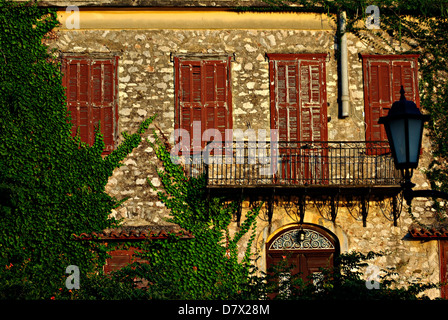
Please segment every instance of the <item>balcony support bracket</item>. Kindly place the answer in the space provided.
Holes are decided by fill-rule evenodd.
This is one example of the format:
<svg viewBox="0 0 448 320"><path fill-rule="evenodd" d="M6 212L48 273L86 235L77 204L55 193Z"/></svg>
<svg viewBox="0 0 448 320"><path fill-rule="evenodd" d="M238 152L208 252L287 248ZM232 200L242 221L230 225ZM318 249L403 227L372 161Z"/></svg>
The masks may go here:
<svg viewBox="0 0 448 320"><path fill-rule="evenodd" d="M335 222L337 214L337 209L339 201L335 198L339 196L337 195L331 195L330 206L331 213L330 211L331 219L332 220L330 221Z"/></svg>
<svg viewBox="0 0 448 320"><path fill-rule="evenodd" d="M367 193L363 194L361 194L361 212L363 224L363 228L367 226L367 219L369 208L369 203L371 191L371 188L368 188Z"/></svg>
<svg viewBox="0 0 448 320"><path fill-rule="evenodd" d="M400 215L401 210L398 210L398 205L397 196L394 196L392 199L392 210L393 220L393 224L396 228L397 224L397 221Z"/></svg>
<svg viewBox="0 0 448 320"><path fill-rule="evenodd" d="M369 188L364 192L357 195L353 197L354 196L347 197L345 205L350 214L357 220L362 220L363 227L367 227L367 220L369 209L369 204L371 189Z"/></svg>
<svg viewBox="0 0 448 320"><path fill-rule="evenodd" d="M268 221L269 225L271 224L274 210L275 191L275 188L274 188L268 199L267 204L267 209Z"/></svg>
<svg viewBox="0 0 448 320"><path fill-rule="evenodd" d="M314 196L312 201L315 208L317 209L321 216L333 222L335 222L340 204L340 189L338 189L327 193L326 197L321 195Z"/></svg>
<svg viewBox="0 0 448 320"><path fill-rule="evenodd" d="M238 199L238 204L237 208L236 213L235 212L236 218L237 226L240 227L240 222L241 218L242 208L243 199Z"/></svg>
<svg viewBox="0 0 448 320"><path fill-rule="evenodd" d="M305 213L306 200L306 196L305 193L301 193L298 198L298 203L297 203L299 210L298 209L299 219L299 224L303 224Z"/></svg>
<svg viewBox="0 0 448 320"><path fill-rule="evenodd" d="M368 197L365 195L361 195L361 212L363 224L363 227L366 227L367 225L368 208Z"/></svg>

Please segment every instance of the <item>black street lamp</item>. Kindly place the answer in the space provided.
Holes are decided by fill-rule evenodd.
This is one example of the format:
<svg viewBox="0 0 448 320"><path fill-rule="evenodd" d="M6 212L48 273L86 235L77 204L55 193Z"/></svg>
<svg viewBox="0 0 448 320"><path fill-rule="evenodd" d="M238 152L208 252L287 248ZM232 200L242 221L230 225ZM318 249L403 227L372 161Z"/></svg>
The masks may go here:
<svg viewBox="0 0 448 320"><path fill-rule="evenodd" d="M399 101L394 102L387 116L380 118L378 123L384 125L394 160L396 169L400 170L404 178L403 189L404 196L409 206L413 198L418 197L429 197L442 198L448 200L448 194L437 190L411 190L415 185L411 181L413 170L417 168L420 154L424 122L429 121L429 116L422 114L413 101L409 101L405 99L403 86L401 86L401 96Z"/></svg>

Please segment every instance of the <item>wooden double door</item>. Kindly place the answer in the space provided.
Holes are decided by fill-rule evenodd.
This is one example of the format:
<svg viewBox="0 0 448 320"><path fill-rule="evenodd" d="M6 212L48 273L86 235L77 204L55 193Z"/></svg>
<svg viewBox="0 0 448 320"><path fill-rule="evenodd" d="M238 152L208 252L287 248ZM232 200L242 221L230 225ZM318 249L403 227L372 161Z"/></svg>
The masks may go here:
<svg viewBox="0 0 448 320"><path fill-rule="evenodd" d="M266 269L271 274L277 270L279 277L276 281L284 280L291 276L296 275L300 276L305 281L309 281L319 277L322 268L331 268L334 264L334 258L339 252L339 245L336 236L327 230L319 226L311 224L305 224L301 226L293 224L282 228L270 238L266 244ZM305 239L299 242L298 233L301 230L305 231ZM282 267L286 268L287 272L283 272L277 268Z"/></svg>
<svg viewBox="0 0 448 320"><path fill-rule="evenodd" d="M300 277L305 281L310 280L313 275L317 276L320 272L320 268L328 268L333 266L334 252L328 251L318 251L314 252L310 251L301 251L277 253L268 253L269 266L280 265L283 263L292 269L287 270L293 275L300 274Z"/></svg>

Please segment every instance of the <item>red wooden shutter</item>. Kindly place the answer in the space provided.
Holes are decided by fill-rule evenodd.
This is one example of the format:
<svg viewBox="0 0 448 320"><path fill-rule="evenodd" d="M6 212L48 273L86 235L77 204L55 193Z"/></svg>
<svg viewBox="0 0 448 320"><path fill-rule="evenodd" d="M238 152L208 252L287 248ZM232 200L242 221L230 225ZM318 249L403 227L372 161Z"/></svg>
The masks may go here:
<svg viewBox="0 0 448 320"><path fill-rule="evenodd" d="M302 149L300 145L292 142L299 141L326 141L328 136L327 131L327 110L325 68L325 60L326 54L269 54L270 66L271 114L271 127L279 130L280 151L282 158L281 167L279 171L279 178L291 183L324 184L328 183L328 151L323 144L317 144L306 149Z"/></svg>
<svg viewBox="0 0 448 320"><path fill-rule="evenodd" d="M368 76L369 80L368 85L369 106L365 111L367 127L366 134L366 140L371 141L387 141L386 133L382 125L378 124L379 117L386 116L392 104L391 79L391 67L390 63L380 61L370 62Z"/></svg>
<svg viewBox="0 0 448 320"><path fill-rule="evenodd" d="M227 76L228 72L227 63L222 61L204 61L205 81L205 89L204 87L205 95L204 107L205 115L205 129L217 129L221 134L221 140L224 140L225 136L225 129L229 127L228 88Z"/></svg>
<svg viewBox="0 0 448 320"><path fill-rule="evenodd" d="M114 149L115 138L116 134L117 108L116 90L117 78L116 73L117 59L110 59L72 58L68 57L65 61L63 82L66 87L67 105L69 112L70 110L73 125L71 134L75 135L79 127L81 140L91 145L94 143L95 133L95 128L101 120L101 129L105 146L103 155L108 154Z"/></svg>
<svg viewBox="0 0 448 320"><path fill-rule="evenodd" d="M90 72L90 62L86 59L68 59L65 76L65 81L67 88L66 94L67 96L67 105L68 109L71 113L72 121L73 125L71 133L75 136L79 127L80 136L82 141L91 144L93 140L93 134L90 121L92 118L90 112L90 88L89 84Z"/></svg>
<svg viewBox="0 0 448 320"><path fill-rule="evenodd" d="M198 60L194 62L186 63L180 65L179 72L179 82L180 86L179 95L179 110L180 128L188 131L193 145L201 145L200 136L193 136L193 121L202 121L202 83L201 64Z"/></svg>
<svg viewBox="0 0 448 320"><path fill-rule="evenodd" d="M279 130L279 141L325 141L327 138L327 108L325 70L325 54L269 54L270 62L271 118L271 127Z"/></svg>
<svg viewBox="0 0 448 320"><path fill-rule="evenodd" d="M93 125L96 127L100 121L101 131L105 145L104 153L110 153L114 148L115 137L114 132L115 116L114 112L115 106L115 69L114 60L98 60L92 62L92 79L91 83L92 87L92 101L91 105L93 112Z"/></svg>
<svg viewBox="0 0 448 320"><path fill-rule="evenodd" d="M190 135L192 146L199 146L204 147L207 141L202 141L202 133L208 129L216 129L220 131L222 140L224 140L225 129L231 128L232 124L230 103L231 99L229 84L229 60L210 60L188 61L175 58L175 67L177 71L176 81L177 87L177 106L176 127L187 130ZM200 121L201 125L200 134L193 132L193 121Z"/></svg>
<svg viewBox="0 0 448 320"><path fill-rule="evenodd" d="M300 122L300 113L297 105L299 102L298 91L299 93L298 66L295 61L277 61L273 60L271 63L271 69L278 71L274 73L274 81L276 84L276 88L274 98L276 118L275 126L279 131L279 141L295 141L300 140L299 124Z"/></svg>
<svg viewBox="0 0 448 320"><path fill-rule="evenodd" d="M415 61L392 61L392 87L393 101L398 101L400 98L400 91L401 85L403 85L405 92L406 99L414 101L419 108L418 80L418 77L416 71L417 66Z"/></svg>
<svg viewBox="0 0 448 320"><path fill-rule="evenodd" d="M407 100L413 100L419 107L417 59L417 55L387 55L383 56L379 55L363 55L363 61L364 83L365 109L366 135L366 141L383 141L387 142L387 136L383 126L378 123L379 118L387 115L393 103L400 99L400 89L402 85L404 86L405 94ZM374 144L368 144L368 148L367 153L371 155L378 154L389 153L390 149L374 149ZM381 143L379 146L384 147Z"/></svg>
<svg viewBox="0 0 448 320"><path fill-rule="evenodd" d="M300 71L300 94L301 104L300 108L301 112L301 140L308 141L321 141L327 139L327 127L326 98L324 95L324 89L325 83L322 71L322 63L317 61L308 61L299 61Z"/></svg>

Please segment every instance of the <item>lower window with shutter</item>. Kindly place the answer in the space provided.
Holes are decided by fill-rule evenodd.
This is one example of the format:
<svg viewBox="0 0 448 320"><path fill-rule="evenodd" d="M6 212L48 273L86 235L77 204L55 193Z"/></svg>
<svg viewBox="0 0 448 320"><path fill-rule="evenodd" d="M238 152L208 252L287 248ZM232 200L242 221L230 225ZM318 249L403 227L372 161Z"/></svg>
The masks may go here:
<svg viewBox="0 0 448 320"><path fill-rule="evenodd" d="M73 126L71 134L76 135L79 129L80 139L90 145L94 144L95 134L95 129L100 125L105 145L103 155L106 155L113 151L117 135L118 107L117 89L118 85L117 72L118 60L118 56L110 57L99 57L64 55L62 61L63 84L66 88L66 92L67 106L70 113Z"/></svg>

